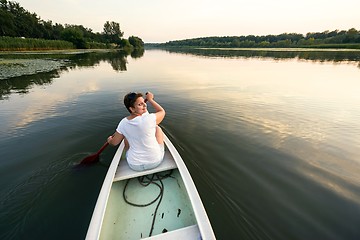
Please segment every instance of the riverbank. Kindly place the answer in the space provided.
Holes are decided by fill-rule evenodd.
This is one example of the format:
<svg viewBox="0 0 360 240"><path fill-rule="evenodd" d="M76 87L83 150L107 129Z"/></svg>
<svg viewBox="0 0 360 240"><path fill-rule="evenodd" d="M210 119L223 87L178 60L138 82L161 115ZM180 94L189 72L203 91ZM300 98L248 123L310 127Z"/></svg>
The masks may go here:
<svg viewBox="0 0 360 240"><path fill-rule="evenodd" d="M350 43L346 44L323 44L311 45L299 46L299 48L305 48L322 49L349 49L351 50L356 49L360 49L360 42L359 44L355 43Z"/></svg>
<svg viewBox="0 0 360 240"><path fill-rule="evenodd" d="M189 50L189 51L194 50L207 50L238 51L253 51L280 52L331 52L356 52L360 51L360 47L359 49L343 48L313 48L305 47L299 48L301 47L295 48L259 48L250 47L248 48L236 48L206 47L159 47L147 46L146 49L154 49L175 50L173 51L181 50L179 51L186 50L184 51Z"/></svg>

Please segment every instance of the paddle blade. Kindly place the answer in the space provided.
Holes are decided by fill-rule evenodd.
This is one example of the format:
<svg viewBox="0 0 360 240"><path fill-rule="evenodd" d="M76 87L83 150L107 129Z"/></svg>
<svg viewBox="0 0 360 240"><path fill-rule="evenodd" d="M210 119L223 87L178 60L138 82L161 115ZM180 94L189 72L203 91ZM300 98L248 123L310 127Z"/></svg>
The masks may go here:
<svg viewBox="0 0 360 240"><path fill-rule="evenodd" d="M105 143L100 149L97 153L90 155L84 158L80 163L81 164L88 164L93 163L99 161L99 156L101 153L109 144L110 143L106 142Z"/></svg>
<svg viewBox="0 0 360 240"><path fill-rule="evenodd" d="M97 154L93 154L86 157L79 163L81 164L89 164L99 161L99 154L95 153Z"/></svg>

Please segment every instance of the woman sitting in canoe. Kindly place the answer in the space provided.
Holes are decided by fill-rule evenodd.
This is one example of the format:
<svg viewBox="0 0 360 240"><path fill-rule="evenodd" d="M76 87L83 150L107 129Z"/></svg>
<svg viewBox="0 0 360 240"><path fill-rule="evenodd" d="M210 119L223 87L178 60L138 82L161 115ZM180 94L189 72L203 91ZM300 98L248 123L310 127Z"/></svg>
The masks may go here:
<svg viewBox="0 0 360 240"><path fill-rule="evenodd" d="M108 143L114 146L119 144L124 139L126 148L128 148L126 155L127 161L130 167L131 168L136 171L141 171L151 169L157 167L162 162L164 155L164 137L162 129L158 125L161 123L165 116L165 111L154 99L154 95L150 92L146 92L146 100L144 100L142 93L128 93L124 98L124 104L130 113L131 114L121 120L114 134L107 139ZM146 101L155 108L155 113L148 113Z"/></svg>

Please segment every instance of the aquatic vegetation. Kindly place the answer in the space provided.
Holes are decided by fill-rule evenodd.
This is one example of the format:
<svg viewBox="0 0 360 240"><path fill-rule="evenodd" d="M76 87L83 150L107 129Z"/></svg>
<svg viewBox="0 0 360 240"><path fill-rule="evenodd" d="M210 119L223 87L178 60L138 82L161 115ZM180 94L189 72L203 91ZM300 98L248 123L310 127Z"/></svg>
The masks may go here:
<svg viewBox="0 0 360 240"><path fill-rule="evenodd" d="M53 70L59 69L67 64L65 60L43 59L0 59L0 80L15 77L26 75L30 75L43 72L49 72Z"/></svg>

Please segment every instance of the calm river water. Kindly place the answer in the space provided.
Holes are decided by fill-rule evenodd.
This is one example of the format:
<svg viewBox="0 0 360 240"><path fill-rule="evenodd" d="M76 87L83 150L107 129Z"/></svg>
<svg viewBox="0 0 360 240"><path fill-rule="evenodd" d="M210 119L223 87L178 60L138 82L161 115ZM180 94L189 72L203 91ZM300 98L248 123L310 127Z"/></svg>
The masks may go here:
<svg viewBox="0 0 360 240"><path fill-rule="evenodd" d="M96 200L108 167L116 148L108 148L102 154L100 163L80 169L74 168L83 157L98 150L116 127L120 119L127 114L122 102L123 95L131 91L151 91L168 112L162 126L184 159L199 191L218 239L360 239L360 52L323 51L283 51L218 50L182 51L148 50L127 56L117 53L0 54L0 228L0 239L84 239Z"/></svg>

